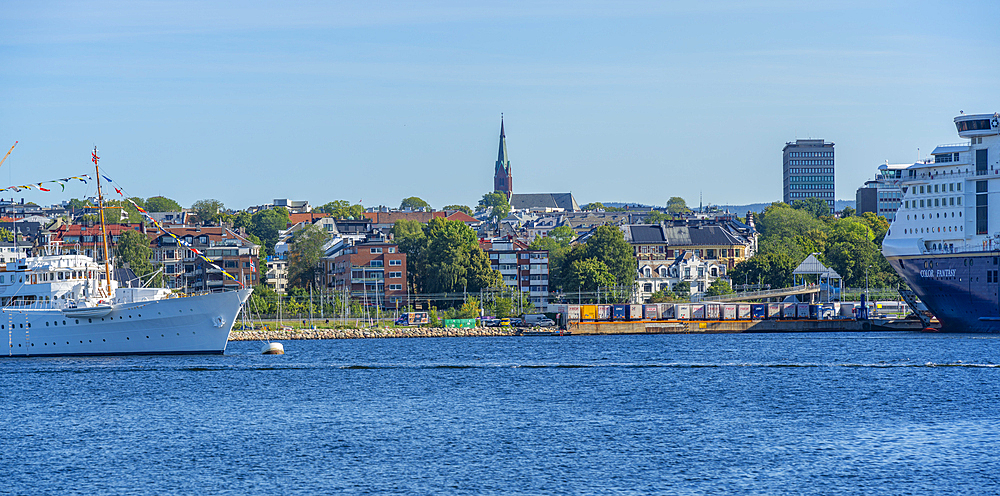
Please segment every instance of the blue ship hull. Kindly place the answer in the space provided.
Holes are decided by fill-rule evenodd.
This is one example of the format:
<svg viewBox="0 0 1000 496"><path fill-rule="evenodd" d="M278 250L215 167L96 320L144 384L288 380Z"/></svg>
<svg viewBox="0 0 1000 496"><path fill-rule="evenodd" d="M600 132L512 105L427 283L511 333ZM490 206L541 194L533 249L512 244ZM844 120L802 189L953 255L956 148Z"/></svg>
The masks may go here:
<svg viewBox="0 0 1000 496"><path fill-rule="evenodd" d="M995 251L886 257L891 265L942 324L942 330L946 332L972 332L995 333L1000 332L1000 300L998 296L998 276L1000 252Z"/></svg>

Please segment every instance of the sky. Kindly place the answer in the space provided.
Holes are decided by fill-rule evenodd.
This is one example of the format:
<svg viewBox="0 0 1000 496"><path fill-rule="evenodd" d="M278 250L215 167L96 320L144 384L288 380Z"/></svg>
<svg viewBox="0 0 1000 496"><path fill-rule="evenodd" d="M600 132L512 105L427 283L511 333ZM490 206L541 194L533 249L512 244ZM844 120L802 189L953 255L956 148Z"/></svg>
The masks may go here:
<svg viewBox="0 0 1000 496"><path fill-rule="evenodd" d="M0 172L3 187L94 172L89 153L97 145L103 171L131 197L167 196L186 206L209 197L237 210L286 198L318 205L335 200L396 207L404 197L418 196L437 208L452 204L473 205L492 188L501 114L504 118L515 193L572 192L579 202L631 202L659 205L678 195L692 204L743 204L781 200L781 150L785 142L817 137L836 143L837 198L850 200L881 163L911 163L941 144L961 141L951 120L960 113L1000 112L1000 5L994 2L852 1L659 1L361 2L148 1L6 2L0 16L0 150L19 142ZM76 183L52 192L0 192L0 196L47 205L96 193L93 184Z"/></svg>

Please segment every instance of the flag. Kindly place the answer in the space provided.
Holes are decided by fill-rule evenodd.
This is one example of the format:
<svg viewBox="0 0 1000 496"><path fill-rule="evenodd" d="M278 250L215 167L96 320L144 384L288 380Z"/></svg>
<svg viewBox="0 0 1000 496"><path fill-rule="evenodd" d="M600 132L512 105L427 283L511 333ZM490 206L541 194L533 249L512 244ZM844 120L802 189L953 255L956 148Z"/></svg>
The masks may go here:
<svg viewBox="0 0 1000 496"><path fill-rule="evenodd" d="M102 176L106 181L110 183L113 182L112 180L105 175L102 175Z"/></svg>
<svg viewBox="0 0 1000 496"><path fill-rule="evenodd" d="M251 259L250 262L250 266L252 273L256 273L256 265L253 259Z"/></svg>

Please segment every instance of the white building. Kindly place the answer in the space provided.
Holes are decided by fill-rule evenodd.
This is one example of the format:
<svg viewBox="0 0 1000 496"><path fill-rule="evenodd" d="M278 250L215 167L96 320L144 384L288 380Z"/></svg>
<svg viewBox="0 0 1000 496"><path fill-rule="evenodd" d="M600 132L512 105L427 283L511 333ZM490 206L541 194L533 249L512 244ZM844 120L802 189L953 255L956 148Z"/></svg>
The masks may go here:
<svg viewBox="0 0 1000 496"><path fill-rule="evenodd" d="M640 260L636 282L638 286L638 300L647 301L655 292L666 289L672 291L679 282L687 282L690 286L690 295L695 296L702 295L716 279L726 276L726 263L721 260L705 260L697 256L692 252L685 251L673 260Z"/></svg>

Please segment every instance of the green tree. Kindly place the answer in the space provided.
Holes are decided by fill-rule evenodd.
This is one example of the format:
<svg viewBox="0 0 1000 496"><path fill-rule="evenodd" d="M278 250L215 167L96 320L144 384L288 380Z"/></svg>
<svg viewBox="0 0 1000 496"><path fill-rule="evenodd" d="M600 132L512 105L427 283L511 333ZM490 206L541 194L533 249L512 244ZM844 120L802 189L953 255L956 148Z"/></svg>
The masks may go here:
<svg viewBox="0 0 1000 496"><path fill-rule="evenodd" d="M14 232L9 229L5 227L0 227L0 241L7 242L14 242Z"/></svg>
<svg viewBox="0 0 1000 496"><path fill-rule="evenodd" d="M202 223L208 225L216 223L219 219L220 213L224 210L224 206L221 201L213 199L203 199L195 202L192 206L193 209Z"/></svg>
<svg viewBox="0 0 1000 496"><path fill-rule="evenodd" d="M410 209L417 210L423 208L429 209L430 205L425 201L418 197L412 196L414 197L409 197L402 200L400 206L401 210L409 208Z"/></svg>
<svg viewBox="0 0 1000 496"><path fill-rule="evenodd" d="M454 205L449 205L445 206L442 210L449 211L459 211L471 216L473 212L471 208L465 205L452 204Z"/></svg>
<svg viewBox="0 0 1000 496"><path fill-rule="evenodd" d="M427 243L422 224L417 221L404 219L396 222L393 226L391 233L401 252L407 253L407 280L411 293L418 293L417 284L422 278L420 271L424 267L416 261L421 259L425 247Z"/></svg>
<svg viewBox="0 0 1000 496"><path fill-rule="evenodd" d="M492 192L484 195L478 204L481 208L490 210L490 217L496 224L510 213L511 207L506 196L502 193L496 192Z"/></svg>
<svg viewBox="0 0 1000 496"><path fill-rule="evenodd" d="M674 285L673 291L675 295L679 298L685 300L690 299L691 293L691 287L689 282L685 281L681 281Z"/></svg>
<svg viewBox="0 0 1000 496"><path fill-rule="evenodd" d="M247 230L249 233L255 235L263 244L267 255L274 255L274 248L278 238L278 231L286 229L289 221L289 215L287 210L282 207L276 207L274 208L261 210L253 214L250 219L250 226Z"/></svg>
<svg viewBox="0 0 1000 496"><path fill-rule="evenodd" d="M737 283L764 284L770 284L772 288L782 288L792 285L792 273L802 260L793 258L786 253L778 252L760 253L748 259L741 261L729 274L731 280Z"/></svg>
<svg viewBox="0 0 1000 496"><path fill-rule="evenodd" d="M153 251L150 246L150 239L144 234L130 229L122 232L114 248L123 263L127 265L145 284L152 273L156 272L157 269L151 261ZM162 286L162 274L157 274L149 284L149 286L158 287Z"/></svg>
<svg viewBox="0 0 1000 496"><path fill-rule="evenodd" d="M619 285L631 287L636 277L636 263L631 246L625 240L622 232L617 226L599 226L585 244L573 247L565 256L559 265L556 274L556 285L566 291L576 291L581 281L586 280L592 281L597 279L580 279L580 274L595 274L595 264L573 267L574 262L593 259L604 265L611 276L611 285ZM550 261L550 286L552 285L553 277ZM596 286L587 289L597 290ZM579 272L585 269L590 272Z"/></svg>
<svg viewBox="0 0 1000 496"><path fill-rule="evenodd" d="M704 294L707 296L720 296L734 293L734 292L729 282L721 278L714 280Z"/></svg>
<svg viewBox="0 0 1000 496"><path fill-rule="evenodd" d="M827 217L830 216L830 208L827 201L817 198L808 198L800 200L795 200L792 205L793 209L803 210L810 213L817 218Z"/></svg>
<svg viewBox="0 0 1000 496"><path fill-rule="evenodd" d="M648 224L658 224L661 222L671 219L671 216L662 212L654 210L652 211L644 217L644 222Z"/></svg>
<svg viewBox="0 0 1000 496"><path fill-rule="evenodd" d="M162 196L156 196L146 199L144 208L150 212L179 212L183 210L180 204L173 200Z"/></svg>
<svg viewBox="0 0 1000 496"><path fill-rule="evenodd" d="M68 201L67 207L73 210L77 210L85 208L92 206L90 202L86 200L73 198Z"/></svg>
<svg viewBox="0 0 1000 496"><path fill-rule="evenodd" d="M421 227L421 235L417 234L412 224L401 221L394 225L394 239L399 245L400 251L407 253L407 266L415 265L409 273L414 277L411 285L420 293L466 292L476 292L484 288L499 287L503 284L500 273L490 267L489 259L479 246L476 233L463 222L436 218Z"/></svg>
<svg viewBox="0 0 1000 496"><path fill-rule="evenodd" d="M320 261L324 254L323 247L330 237L327 231L315 225L309 225L296 232L289 250L289 260L288 273L289 283L297 287L306 287L310 284L315 284L318 277L321 273Z"/></svg>
<svg viewBox="0 0 1000 496"><path fill-rule="evenodd" d="M361 204L351 205L347 200L335 200L325 204L318 209L319 211L330 214L333 217L337 219L358 219L362 217L364 212L364 208Z"/></svg>
<svg viewBox="0 0 1000 496"><path fill-rule="evenodd" d="M811 230L822 231L826 229L826 224L819 220L810 212L799 209L794 209L783 203L777 202L766 208L758 217L757 227L764 236L774 238L784 238L802 235Z"/></svg>
<svg viewBox="0 0 1000 496"><path fill-rule="evenodd" d="M686 213L690 212L690 208L686 205L686 201L680 197L671 197L667 202L667 210L670 214L677 215Z"/></svg>
<svg viewBox="0 0 1000 496"><path fill-rule="evenodd" d="M599 202L592 202L581 206L581 210L587 211L604 210L605 206Z"/></svg>
<svg viewBox="0 0 1000 496"><path fill-rule="evenodd" d="M563 260L570 250L572 240L575 239L576 235L572 228L566 225L562 225L549 230L548 235L543 237L536 237L528 247L533 250L547 250L548 254L548 262L550 286L557 287L558 283L561 279L561 269L563 265Z"/></svg>
<svg viewBox="0 0 1000 496"><path fill-rule="evenodd" d="M616 280L614 275L605 263L595 258L586 258L571 261L565 269L565 274L563 278L563 286L565 291L579 291L596 292L599 288L612 286L616 286Z"/></svg>
<svg viewBox="0 0 1000 496"><path fill-rule="evenodd" d="M850 217L856 215L856 210L850 206L846 206L842 211L841 213L841 217Z"/></svg>

